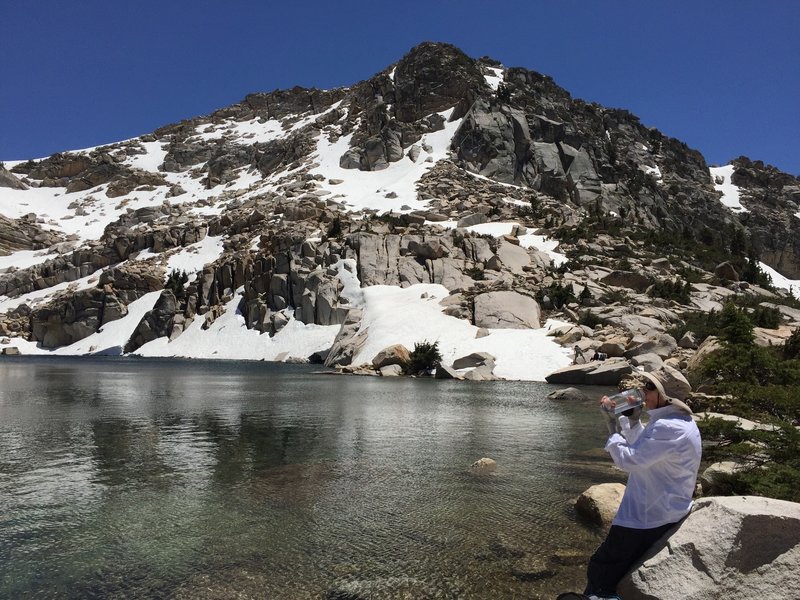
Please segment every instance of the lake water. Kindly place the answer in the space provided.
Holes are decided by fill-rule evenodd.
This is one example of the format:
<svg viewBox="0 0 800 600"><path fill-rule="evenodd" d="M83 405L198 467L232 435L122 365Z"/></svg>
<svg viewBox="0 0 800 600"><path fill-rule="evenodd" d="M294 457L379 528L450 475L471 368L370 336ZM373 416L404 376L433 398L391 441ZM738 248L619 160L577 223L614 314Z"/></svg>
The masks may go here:
<svg viewBox="0 0 800 600"><path fill-rule="evenodd" d="M0 598L256 598L354 600L358 598L554 598L557 592L582 587L586 560L601 536L576 521L570 501L592 483L622 480L601 450L606 429L594 403L558 403L544 398L554 387L545 384L512 382L477 383L319 375L311 367L258 363L123 359L9 358L0 359ZM492 476L470 476L468 466L482 456L496 459L499 468ZM555 574L535 581L520 576L531 561L540 563Z"/></svg>

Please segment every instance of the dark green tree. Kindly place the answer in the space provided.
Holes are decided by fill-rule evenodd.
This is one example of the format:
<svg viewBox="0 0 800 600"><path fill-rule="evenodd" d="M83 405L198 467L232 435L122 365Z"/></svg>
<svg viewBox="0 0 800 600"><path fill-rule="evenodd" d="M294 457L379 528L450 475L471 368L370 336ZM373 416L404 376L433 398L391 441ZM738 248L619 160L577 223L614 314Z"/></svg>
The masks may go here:
<svg viewBox="0 0 800 600"><path fill-rule="evenodd" d="M733 302L728 302L724 306L719 316L719 336L721 340L729 346L738 345L751 345L754 339L753 326L751 321L745 311L738 309Z"/></svg>
<svg viewBox="0 0 800 600"><path fill-rule="evenodd" d="M170 272L164 287L172 292L177 299L181 300L185 298L185 285L188 281L188 276L185 271L176 269Z"/></svg>
<svg viewBox="0 0 800 600"><path fill-rule="evenodd" d="M438 342L432 342L424 341L416 343L414 349L410 354L409 359L404 366L404 372L409 375L415 375L426 374L435 369L441 364L442 357L438 347Z"/></svg>

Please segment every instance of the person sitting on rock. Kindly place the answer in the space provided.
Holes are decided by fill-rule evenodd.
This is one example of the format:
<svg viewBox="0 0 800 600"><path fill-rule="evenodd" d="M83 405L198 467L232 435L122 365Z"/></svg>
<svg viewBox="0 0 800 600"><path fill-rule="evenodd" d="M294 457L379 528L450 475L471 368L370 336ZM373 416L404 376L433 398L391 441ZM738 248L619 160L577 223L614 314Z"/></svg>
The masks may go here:
<svg viewBox="0 0 800 600"><path fill-rule="evenodd" d="M605 353L597 351L595 351L591 359L591 361L604 361L607 359L608 355Z"/></svg>
<svg viewBox="0 0 800 600"><path fill-rule="evenodd" d="M616 466L629 474L625 492L607 537L591 558L587 570L587 586L584 593L590 598L616 598L616 585L628 571L654 543L688 514L692 506L701 455L701 437L690 408L679 400L666 395L661 373L641 373L645 380L644 391L644 405L651 419L645 428L636 419L633 424L624 416L619 417L625 436L615 433L610 436L605 446ZM603 407L613 410L615 403L605 395L600 402Z"/></svg>

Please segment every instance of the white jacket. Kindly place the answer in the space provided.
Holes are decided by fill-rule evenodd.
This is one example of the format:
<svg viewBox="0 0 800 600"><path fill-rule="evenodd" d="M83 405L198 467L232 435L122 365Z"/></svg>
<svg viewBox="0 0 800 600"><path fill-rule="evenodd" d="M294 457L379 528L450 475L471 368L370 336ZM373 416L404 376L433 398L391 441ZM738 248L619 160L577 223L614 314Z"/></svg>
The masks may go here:
<svg viewBox="0 0 800 600"><path fill-rule="evenodd" d="M701 455L701 442L699 430L691 417L676 406L670 405L649 411L650 421L644 429L634 428L628 435L630 443L620 434L612 434L605 447L618 467L629 473L627 488L612 524L631 528L648 529L679 521L691 510Z"/></svg>

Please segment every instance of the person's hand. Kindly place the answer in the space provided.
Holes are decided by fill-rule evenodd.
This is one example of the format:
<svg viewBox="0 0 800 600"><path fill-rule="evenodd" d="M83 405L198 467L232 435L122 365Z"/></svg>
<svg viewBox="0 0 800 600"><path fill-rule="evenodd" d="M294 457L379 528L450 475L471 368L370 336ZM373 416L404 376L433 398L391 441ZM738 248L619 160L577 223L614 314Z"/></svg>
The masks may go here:
<svg viewBox="0 0 800 600"><path fill-rule="evenodd" d="M607 410L613 410L616 405L616 401L612 400L606 395L600 399L600 403L601 407Z"/></svg>

